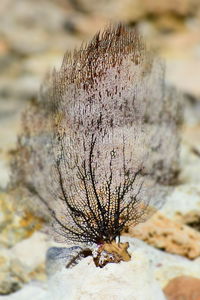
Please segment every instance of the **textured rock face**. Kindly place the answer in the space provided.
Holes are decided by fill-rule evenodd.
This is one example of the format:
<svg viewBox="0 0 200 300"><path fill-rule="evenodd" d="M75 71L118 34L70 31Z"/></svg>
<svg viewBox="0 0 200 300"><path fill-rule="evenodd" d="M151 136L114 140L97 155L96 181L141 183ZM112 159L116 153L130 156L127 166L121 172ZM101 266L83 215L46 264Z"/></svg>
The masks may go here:
<svg viewBox="0 0 200 300"><path fill-rule="evenodd" d="M146 258L142 252L136 250L131 261L127 262L122 262L118 264L109 264L102 268L97 268L94 264L92 257L88 257L79 262L80 263L71 269L66 269L64 268L50 277L49 282L49 299L60 300L71 300L80 299L89 300L93 299L98 300L102 299L107 300L113 299L118 300L132 299L133 300L142 300L146 299L151 300L164 300L165 298L157 282L153 278L151 269L147 257Z"/></svg>
<svg viewBox="0 0 200 300"><path fill-rule="evenodd" d="M91 256L82 260L74 267L69 269L61 268L60 261L55 255L51 256L51 260L48 265L52 264L55 271L51 268L52 271L50 275L48 285L49 294L48 299L60 300L71 299L116 299L134 299L151 300L164 299L160 288L164 288L170 280L182 275L200 278L200 259L193 261L177 255L173 255L156 249L137 239L123 237L122 242L128 241L130 246L128 250L132 256L131 261L117 264L109 264L102 268L96 268ZM61 253L67 252L62 250ZM56 268L56 264L60 267Z"/></svg>
<svg viewBox="0 0 200 300"><path fill-rule="evenodd" d="M25 274L23 266L21 265L19 261L10 257L6 250L1 250L0 253L0 295L4 295L12 293L16 291L21 288L24 283L28 281L27 275Z"/></svg>
<svg viewBox="0 0 200 300"><path fill-rule="evenodd" d="M42 220L25 211L21 213L16 214L16 208L11 199L12 198L5 193L0 193L0 210L1 208L0 221L1 225L0 246L11 247L20 241L31 236L33 232L41 228L43 223Z"/></svg>
<svg viewBox="0 0 200 300"><path fill-rule="evenodd" d="M33 280L39 280L44 281L46 277L45 274L44 265L45 253L48 247L46 240L46 236L39 233L36 233L30 238L22 241L18 243L13 247L9 249L0 249L0 295L5 295L10 294L22 288L23 285Z"/></svg>
<svg viewBox="0 0 200 300"><path fill-rule="evenodd" d="M200 232L200 210L193 210L195 211L191 211L184 215L180 217L180 221L185 224L186 224L191 227Z"/></svg>
<svg viewBox="0 0 200 300"><path fill-rule="evenodd" d="M171 0L167 1L163 0L159 1L149 0L114 0L108 1L102 0L104 1L81 0L77 0L76 3L80 10L84 11L93 12L93 13L97 11L102 15L107 16L112 7L113 11L113 15L110 17L114 18L121 17L125 21L136 21L139 17L143 17L148 14L159 15L172 13L178 16L184 16L188 14L194 14L196 9L198 8L199 4L198 0L188 0L180 1L182 0L175 1Z"/></svg>
<svg viewBox="0 0 200 300"><path fill-rule="evenodd" d="M192 276L200 279L200 257L193 260L188 259L182 256L177 255L168 253L164 251L160 251L140 240L132 238L126 239L128 238L123 237L121 241L128 240L130 246L129 251L134 255L135 251L139 251L139 252L144 254L144 255L148 260L153 271L153 277L158 280L161 287L165 287L170 280L176 277L184 275L188 276Z"/></svg>
<svg viewBox="0 0 200 300"><path fill-rule="evenodd" d="M173 255L156 249L139 240L131 238L122 238L122 242L128 241L130 246L129 250L132 255L132 260L128 262L124 262L119 264L109 264L103 268L96 268L93 261L92 257L88 257L79 262L75 267L68 269L64 268L68 257L68 252L67 248L52 248L47 257L47 262L49 274L48 287L44 284L37 285L33 283L26 285L20 291L8 296L3 296L2 300L25 300L29 299L46 300L68 300L72 299L91 300L107 299L118 300L116 299L155 300L166 299L161 292L161 287L165 287L170 280L182 275L200 278L200 259L193 261L177 255Z"/></svg>
<svg viewBox="0 0 200 300"><path fill-rule="evenodd" d="M182 255L187 257L193 259L200 256L200 233L187 226L181 224L169 219L162 214L158 212L151 219L144 223L140 224L136 227L130 227L129 230L128 235L141 239L149 244L153 246L171 253Z"/></svg>
<svg viewBox="0 0 200 300"><path fill-rule="evenodd" d="M26 300L28 299L33 300L31 299L38 300L45 300L49 299L47 293L45 284L31 283L33 284L28 284L22 289L10 295L6 296L7 295L1 296L0 295L0 299L5 300Z"/></svg>
<svg viewBox="0 0 200 300"><path fill-rule="evenodd" d="M180 276L170 281L166 287L164 288L164 292L168 300L184 299L185 300L199 300L200 298L200 279L195 278L188 276Z"/></svg>
<svg viewBox="0 0 200 300"><path fill-rule="evenodd" d="M46 256L46 272L49 277L54 274L58 271L65 267L71 263L71 267L72 266L78 262L82 257L81 255L79 256L80 251L81 253L82 248L78 246L73 246L75 247L52 247L48 249ZM76 257L76 260L75 258L74 263L72 262L74 257Z"/></svg>

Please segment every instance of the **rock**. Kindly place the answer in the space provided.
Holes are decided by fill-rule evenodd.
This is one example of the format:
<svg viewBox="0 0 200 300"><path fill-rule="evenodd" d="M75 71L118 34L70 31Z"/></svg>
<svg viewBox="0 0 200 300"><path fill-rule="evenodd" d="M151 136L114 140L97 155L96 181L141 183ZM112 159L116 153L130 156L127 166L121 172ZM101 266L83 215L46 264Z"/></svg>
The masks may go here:
<svg viewBox="0 0 200 300"><path fill-rule="evenodd" d="M193 95L189 94L185 94L184 96L183 94L183 107L184 121L183 134L182 134L184 142L187 144L188 142L192 144L193 145L194 143L197 144L198 139L191 138L194 134L197 135L199 134L199 130L197 130L199 126L200 120L200 98L196 97Z"/></svg>
<svg viewBox="0 0 200 300"><path fill-rule="evenodd" d="M24 268L22 264L12 255L7 250L1 249L0 254L0 295L4 295L12 293L16 291L21 288L24 283L29 281L29 279L26 272L24 272Z"/></svg>
<svg viewBox="0 0 200 300"><path fill-rule="evenodd" d="M83 299L87 300L96 299L94 300L107 299L123 300L127 299L138 300L150 299L164 300L165 298L158 284L153 277L151 268L147 256L145 256L143 252L135 249L131 261L125 262L108 264L102 269L95 266L92 256L83 259L74 267L70 269L63 268L50 277L48 287L50 299L59 300Z"/></svg>
<svg viewBox="0 0 200 300"><path fill-rule="evenodd" d="M166 62L166 79L171 85L176 86L179 90L184 92L187 94L193 95L199 98L200 96L200 89L198 81L200 74L200 52L198 49L200 41L200 36L199 23L195 29L185 30L181 32L183 33L177 32L166 36L160 35L159 43L158 45L161 54L164 58ZM159 46L161 42L161 46ZM184 51L181 50L184 49Z"/></svg>
<svg viewBox="0 0 200 300"><path fill-rule="evenodd" d="M185 126L183 129L183 140L184 144L188 145L190 147L191 151L191 153L195 154L199 159L200 153L199 155L200 149L200 118L199 119L199 123L195 125L191 126ZM200 113L200 109L199 112ZM200 116L200 114L198 115ZM197 110L197 107L196 108Z"/></svg>
<svg viewBox="0 0 200 300"><path fill-rule="evenodd" d="M25 300L30 299L43 300L50 299L48 300L80 299L79 296L83 299L88 300L93 299L97 300L102 299L129 299L138 300L142 299L155 300L166 299L163 295L161 291L173 278L181 276L191 276L200 279L200 258L192 261L184 257L167 253L156 249L137 239L122 237L121 242L128 242L130 246L128 250L132 257L131 261L127 262L122 262L118 264L107 264L103 269L95 267L92 257L88 257L81 260L75 267L69 269L65 269L65 265L61 268L62 253L63 249L58 255L61 260L56 258L56 251L51 252L51 260L52 266L51 270L56 269L49 274L48 287L44 284L38 286L33 283L26 285L19 291L1 299L16 300ZM60 268L56 268L57 262Z"/></svg>
<svg viewBox="0 0 200 300"><path fill-rule="evenodd" d="M5 159L0 159L0 189L4 189L3 190L7 187L9 180L9 168L7 164Z"/></svg>
<svg viewBox="0 0 200 300"><path fill-rule="evenodd" d="M167 286L164 288L164 292L168 300L184 299L185 300L199 300L200 298L200 279L195 278L193 277L185 276L181 276L176 278L175 278L169 282Z"/></svg>
<svg viewBox="0 0 200 300"><path fill-rule="evenodd" d="M135 227L130 227L127 234L133 237L141 239L151 245L157 248L164 250L168 252L185 256L191 259L193 259L200 256L200 233L187 226L180 224L169 219L159 212L158 212L147 221L138 225Z"/></svg>
<svg viewBox="0 0 200 300"><path fill-rule="evenodd" d="M158 2L154 0L118 0L102 1L82 0L73 1L76 5L73 6L80 11L85 12L101 15L108 17L110 17L115 20L122 20L127 22L136 21L145 17L149 15L157 16L166 14L172 14L178 16L185 16L197 13L199 6L198 0L184 0L180 2L171 0L168 1L162 0Z"/></svg>
<svg viewBox="0 0 200 300"><path fill-rule="evenodd" d="M75 34L82 34L87 37L89 38L94 35L100 30L106 26L107 24L107 20L105 17L95 14L96 15L92 15L77 13L77 12L70 15L69 16L66 20L64 24L64 29L65 27L66 31Z"/></svg>
<svg viewBox="0 0 200 300"><path fill-rule="evenodd" d="M24 239L29 237L37 230L41 228L43 224L43 220L35 216L30 213L25 211L19 212L19 208L15 208L15 203L11 200L11 196L5 193L0 193L0 206L1 210L0 215L1 226L0 245L6 247L12 247L18 242ZM17 211L19 213L16 213L16 209Z"/></svg>
<svg viewBox="0 0 200 300"><path fill-rule="evenodd" d="M92 257L88 257L81 260L77 265L70 269L66 269L64 264L62 270L58 259L59 268L55 272L51 272L48 282L48 286L49 294L48 299L60 300L69 299L79 299L80 294L85 299L132 299L141 300L148 299L164 299L160 289L165 287L170 280L178 276L192 276L200 279L200 258L196 259L192 261L184 257L164 252L156 249L137 239L133 238L122 237L120 242L128 242L130 246L128 250L132 257L130 262L125 262L108 264L103 268L95 267ZM53 255L50 263L52 263L54 268L57 262L56 256Z"/></svg>
<svg viewBox="0 0 200 300"><path fill-rule="evenodd" d="M160 2L153 0L142 0L142 2L145 7L147 12L152 14L155 15L160 15L170 13L180 16L186 16L190 14L195 14L197 9L199 6L199 1L197 0L191 0L175 1L171 0L167 1L163 0L159 1Z"/></svg>
<svg viewBox="0 0 200 300"><path fill-rule="evenodd" d="M195 199L190 202L188 202L188 206L193 206L197 204L196 199L199 191L198 184L200 180L200 174L199 170L200 166L199 150L199 146L193 146L185 144L183 144L181 148L181 168L180 172L179 179L181 183L188 183L176 188L175 192L178 196L180 190L185 190L186 192L184 198L185 200L186 196L190 198L191 198L193 194ZM173 194L173 198L174 196L176 194Z"/></svg>
<svg viewBox="0 0 200 300"><path fill-rule="evenodd" d="M29 299L32 300L32 299L37 300L45 300L49 299L47 293L45 284L37 283L36 282L34 283L28 284L22 289L8 296L0 296L0 299L5 300L25 300Z"/></svg>
<svg viewBox="0 0 200 300"><path fill-rule="evenodd" d="M23 0L18 3L18 1L13 1L7 0L5 2L5 6L2 6L0 12L0 23L1 27L0 32L7 37L9 43L12 50L24 55L42 51L46 50L51 42L49 36L57 33L62 30L63 24L67 15L66 10L62 9L55 3L47 1L42 1L40 6L36 5L34 1L28 1ZM8 10L11 17L9 22L6 17L7 11ZM31 32L31 38L28 38L30 35Z"/></svg>
<svg viewBox="0 0 200 300"><path fill-rule="evenodd" d="M200 232L200 209L199 211L193 210L195 211L191 211L184 215L180 216L180 222L189 226Z"/></svg>
<svg viewBox="0 0 200 300"><path fill-rule="evenodd" d="M13 100L5 101L0 96L0 138L1 142L0 147L0 191L5 190L9 182L10 170L9 166L11 157L9 150L13 149L16 145L17 135L19 128L19 124L20 114L23 105L22 101ZM2 83L0 78L0 91L2 86L1 85ZM7 88L10 89L10 87Z"/></svg>
<svg viewBox="0 0 200 300"><path fill-rule="evenodd" d="M62 247L52 247L48 249L46 256L46 271L48 275L49 276L60 270L69 263L70 263L74 256L75 258L78 254L82 249L82 248L78 246L73 246L75 247L68 247L70 248Z"/></svg>
<svg viewBox="0 0 200 300"><path fill-rule="evenodd" d="M3 93L5 97L5 99L12 99L14 98L22 101L23 100L28 100L32 99L37 96L41 81L39 77L40 76L37 76L26 74L26 76L20 76L16 79L17 78L9 79L7 78L1 81L1 93Z"/></svg>
<svg viewBox="0 0 200 300"><path fill-rule="evenodd" d="M32 280L37 280L44 281L46 278L44 265L45 259L45 253L49 246L49 244L44 234L37 232L30 238L16 244L13 248L0 250L0 294L9 294L14 292L19 289L21 289L24 284Z"/></svg>
<svg viewBox="0 0 200 300"><path fill-rule="evenodd" d="M160 212L162 213L169 218L176 221L180 221L179 220L180 215L184 215L191 211L196 210L198 211L200 207L200 187L195 183L189 183L191 184L186 184L177 186L174 190L173 192L168 198L165 204L161 209Z"/></svg>
<svg viewBox="0 0 200 300"><path fill-rule="evenodd" d="M192 276L200 279L200 258L197 258L192 261L182 256L177 255L168 253L164 251L159 250L151 246L140 240L133 238L122 237L121 242L128 241L130 246L128 250L133 253L133 257L136 250L143 253L143 254L148 260L150 264L153 271L153 275L152 275L155 279L159 281L160 286L163 288L167 285L170 280L176 277L184 275L187 276Z"/></svg>
<svg viewBox="0 0 200 300"><path fill-rule="evenodd" d="M200 95L200 90L198 78L200 77L200 63L199 59L191 58L181 58L174 57L174 60L173 58L169 59L167 59L166 64L166 71L167 79L170 84L174 85L184 92L196 95L198 98ZM188 74L192 74L192 75L188 80Z"/></svg>
<svg viewBox="0 0 200 300"><path fill-rule="evenodd" d="M28 268L29 272L31 272L38 266L45 262L45 258L46 252L49 246L50 241L46 234L39 232L35 232L30 238L26 239L23 240L19 242L13 247L12 248L12 254L16 257L17 257L20 262Z"/></svg>

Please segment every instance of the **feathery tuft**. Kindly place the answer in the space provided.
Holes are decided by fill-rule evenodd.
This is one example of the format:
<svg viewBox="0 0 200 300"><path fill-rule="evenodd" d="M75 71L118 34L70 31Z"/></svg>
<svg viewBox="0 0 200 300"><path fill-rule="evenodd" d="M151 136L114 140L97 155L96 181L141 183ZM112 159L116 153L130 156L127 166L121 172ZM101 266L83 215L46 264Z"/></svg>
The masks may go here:
<svg viewBox="0 0 200 300"><path fill-rule="evenodd" d="M35 201L34 206L37 212L50 214L54 230L53 234L58 241L63 241L79 243L110 243L119 237L126 226L144 221L158 207L163 203L169 190L169 186L176 175L178 166L177 160L179 139L177 134L179 120L178 116L179 104L175 94L165 85L163 64L160 59L156 58L151 51L147 50L142 39L136 30L130 30L122 25L109 27L94 37L90 43L71 53L66 53L60 70L56 71L46 80L41 89L40 98L37 102L31 104L24 114L23 125L23 132L19 140L19 154L15 162L15 169L13 173L13 181L31 194Z"/></svg>

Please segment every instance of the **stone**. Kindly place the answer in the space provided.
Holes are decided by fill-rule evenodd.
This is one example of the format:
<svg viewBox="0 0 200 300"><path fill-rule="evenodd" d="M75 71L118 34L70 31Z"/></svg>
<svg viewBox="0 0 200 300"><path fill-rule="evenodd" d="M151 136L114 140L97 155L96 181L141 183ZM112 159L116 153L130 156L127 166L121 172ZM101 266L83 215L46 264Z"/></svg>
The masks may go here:
<svg viewBox="0 0 200 300"><path fill-rule="evenodd" d="M200 141L199 137L200 126L196 124L196 125L191 126L193 125L184 126L182 137L183 142L181 148L181 168L179 178L180 183L183 185L179 188L182 189L189 190L191 191L189 192L194 194L194 198L196 198L195 194L199 193L198 185L200 178L200 174L199 170L200 166L200 145L199 141ZM197 201L195 200L190 203L192 204L191 205ZM177 190L178 186L176 189Z"/></svg>
<svg viewBox="0 0 200 300"><path fill-rule="evenodd" d="M63 253L65 257L67 249L63 247L55 251L55 245L49 253L50 259L49 264L52 264L51 272L48 279L48 284L42 283L35 284L35 282L27 284L19 291L8 296L4 296L3 300L25 300L29 299L44 300L48 299L50 300L79 299L80 294L82 299L89 300L93 299L97 300L102 299L127 299L135 300L145 299L162 300L166 299L161 290L166 287L170 280L180 276L191 276L200 279L200 258L193 261L183 257L158 250L142 241L134 238L121 237L121 242L128 242L129 246L128 250L132 257L130 262L122 262L118 264L109 264L102 268L95 267L92 257L83 258L77 265L69 269L65 269L65 258L63 261ZM58 264L58 269L55 265Z"/></svg>
<svg viewBox="0 0 200 300"><path fill-rule="evenodd" d="M187 93L185 94L193 95L199 99L200 95L200 90L198 80L200 73L199 69L200 65L200 56L198 48L200 41L200 35L199 24L197 24L195 29L184 29L181 33L177 31L170 35L164 36L160 34L159 42L157 45L160 49L160 53L162 57L164 57L166 64L166 78L167 82L176 87L181 91ZM184 51L181 50L184 49Z"/></svg>
<svg viewBox="0 0 200 300"><path fill-rule="evenodd" d="M190 149L191 154L197 155L196 156L198 159L200 155L200 123L197 124L189 126L185 126L183 129L183 143L191 148ZM196 106L196 110L198 109ZM200 113L200 108L199 111Z"/></svg>
<svg viewBox="0 0 200 300"><path fill-rule="evenodd" d="M200 63L199 59L192 58L181 58L181 56L178 60L175 56L174 58L168 59L166 61L166 73L167 79L169 83L175 85L178 89L184 91L182 92L193 94L199 97L200 95L200 89L198 81L198 79L200 75ZM188 79L188 74L192 74L191 78Z"/></svg>
<svg viewBox="0 0 200 300"><path fill-rule="evenodd" d="M200 256L200 233L193 229L187 226L180 224L169 219L159 212L158 212L147 221L138 225L135 227L129 227L127 235L141 239L151 245L157 248L164 250L168 252L185 256L191 259L193 259Z"/></svg>
<svg viewBox="0 0 200 300"><path fill-rule="evenodd" d="M189 212L184 215L180 215L180 222L189 226L200 232L200 210L197 211L195 210Z"/></svg>
<svg viewBox="0 0 200 300"><path fill-rule="evenodd" d="M24 268L22 264L7 251L3 249L0 252L0 295L4 295L12 293L20 289L25 282L28 282L28 277L26 272L24 272Z"/></svg>
<svg viewBox="0 0 200 300"><path fill-rule="evenodd" d="M181 150L182 160L181 165L182 163L181 173L180 171L179 179L181 183L185 184L177 188L176 190L173 194L173 198L175 195L175 193L179 194L179 191L184 190L186 191L183 201L184 203L186 199L186 195L190 198L194 195L194 199L193 201L187 203L188 209L190 205L192 209L192 207L197 205L197 200L196 202L198 191L199 191L198 184L200 180L200 174L199 170L200 166L199 151L197 147L192 147L189 145L183 145L182 149Z"/></svg>
<svg viewBox="0 0 200 300"><path fill-rule="evenodd" d="M78 259L78 255L80 251L81 253L82 248L78 246L73 246L75 247L68 247L70 248L62 247L52 247L48 249L46 256L46 270L48 277L64 267L62 266L66 266L71 263L72 259L75 257L77 257L77 261L79 261Z"/></svg>
<svg viewBox="0 0 200 300"><path fill-rule="evenodd" d="M171 0L167 1L163 0L159 1L151 0L119 0L103 1L81 0L77 0L75 8L83 12L88 12L91 14L95 14L102 15L108 17L113 19L111 20L122 20L126 22L136 21L140 19L144 18L149 15L158 16L163 15L167 15L171 14L177 16L186 16L192 14L196 14L199 8L199 4L198 0L191 0L175 1Z"/></svg>
<svg viewBox="0 0 200 300"><path fill-rule="evenodd" d="M63 267L61 270L50 276L48 284L49 295L48 299L61 300L83 299L88 300L94 299L98 300L102 299L107 300L113 299L118 300L132 299L133 300L142 300L146 299L151 300L157 299L158 300L164 300L165 298L157 282L153 277L151 268L149 262L148 257L145 256L142 251L135 249L135 250L132 256L132 260L128 262L124 262L108 264L103 268L96 267L92 257L88 257L83 259L75 266L73 268L67 269Z"/></svg>
<svg viewBox="0 0 200 300"><path fill-rule="evenodd" d="M186 0L180 1L182 0L176 1L170 0L168 1L162 0L158 2L159 1L151 0L142 0L142 2L145 7L147 12L152 14L155 15L160 15L170 13L180 16L186 16L189 14L195 14L196 10L199 6L199 4L198 0Z"/></svg>
<svg viewBox="0 0 200 300"><path fill-rule="evenodd" d="M168 300L184 299L185 300L199 300L200 298L200 279L188 276L181 276L175 278L170 281L164 289L164 292Z"/></svg>
<svg viewBox="0 0 200 300"><path fill-rule="evenodd" d="M190 94L184 94L183 97L183 108L184 122L184 126L182 131L182 135L184 143L185 144L191 143L189 144L194 147L196 146L199 147L198 139L196 139L197 136L198 138L199 130L199 125L200 119L199 121L200 111L200 98ZM195 139L194 140L194 136L195 134Z"/></svg>
<svg viewBox="0 0 200 300"><path fill-rule="evenodd" d="M0 296L0 299L5 300L25 300L30 299L30 300L34 299L35 300L45 300L49 299L47 293L46 289L46 285L44 284L33 282L35 283L28 284L22 289L10 295L8 295Z"/></svg>
<svg viewBox="0 0 200 300"><path fill-rule="evenodd" d="M19 208L16 208L14 203L9 194L4 193L0 193L0 206L1 210L0 215L1 226L0 245L6 247L11 247L22 240L29 237L36 231L41 228L43 224L43 220L37 217L26 211L19 211ZM17 214L16 212L17 209Z"/></svg>
<svg viewBox="0 0 200 300"><path fill-rule="evenodd" d="M5 101L0 97L0 138L1 142L0 147L0 192L5 191L8 185L10 177L10 165L9 167L11 156L11 152L10 150L15 148L16 146L17 134L19 129L19 125L20 113L22 109L23 104L21 101L13 100ZM0 94L2 91L2 83L0 78ZM0 199L0 206L2 204ZM7 88L10 89L10 87ZM1 194L0 197L1 199Z"/></svg>
<svg viewBox="0 0 200 300"><path fill-rule="evenodd" d="M180 276L192 276L200 279L200 258L193 261L181 256L172 254L156 249L142 241L135 238L122 237L120 242L128 242L129 246L128 250L131 255L131 261L118 263L108 264L103 268L95 267L92 257L83 258L79 263L70 269L66 269L64 264L61 269L60 261L53 255L49 263L53 264L53 269L58 262L59 268L55 268L55 272L50 274L48 280L48 288L49 292L48 299L60 300L69 299L79 299L80 295L86 299L116 299L149 299L164 299L161 290L174 278ZM148 291L148 284L153 288Z"/></svg>
<svg viewBox="0 0 200 300"><path fill-rule="evenodd" d="M13 247L9 249L2 248L0 251L0 294L6 295L14 292L22 288L24 284L28 283L32 280L38 280L44 282L46 278L45 269L45 254L49 246L53 242L48 242L47 235L37 232L28 239L26 239L18 243Z"/></svg>
<svg viewBox="0 0 200 300"><path fill-rule="evenodd" d="M5 159L2 159L2 155L0 155L1 159L0 160L0 189L5 190L9 182L9 168Z"/></svg>
<svg viewBox="0 0 200 300"><path fill-rule="evenodd" d="M160 210L161 213L171 219L175 221L179 221L181 215L184 215L194 210L199 211L200 207L200 187L196 184L197 183L192 181L191 183L180 185L175 188L173 192L168 198L165 204ZM196 172L198 172L197 165L196 166ZM195 169L195 164L194 167Z"/></svg>
<svg viewBox="0 0 200 300"><path fill-rule="evenodd" d="M31 272L40 265L45 262L45 258L46 252L51 242L47 236L46 234L39 232L35 231L30 237L19 242L13 247L12 248L12 254L24 265L28 268L29 272Z"/></svg>
<svg viewBox="0 0 200 300"><path fill-rule="evenodd" d="M195 277L200 279L200 257L193 260L191 260L185 257L174 254L168 253L155 248L149 245L142 241L135 238L122 237L121 242L128 241L130 246L128 250L132 253L133 257L136 250L143 253L143 254L148 260L153 271L152 275L159 283L162 288L166 286L170 280L174 278L182 275Z"/></svg>

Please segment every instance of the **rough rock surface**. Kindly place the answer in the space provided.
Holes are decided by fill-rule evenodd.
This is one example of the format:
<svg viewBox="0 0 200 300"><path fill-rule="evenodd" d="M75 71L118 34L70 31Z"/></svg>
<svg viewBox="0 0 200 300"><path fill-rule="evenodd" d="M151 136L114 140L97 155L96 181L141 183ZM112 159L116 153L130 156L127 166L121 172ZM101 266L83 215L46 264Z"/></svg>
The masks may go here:
<svg viewBox="0 0 200 300"><path fill-rule="evenodd" d="M109 264L101 269L95 267L91 256L79 262L79 264L70 269L62 268L50 275L49 280L49 297L54 297L51 299L79 299L79 294L83 295L83 299L149 299L160 299L161 295L158 289L164 288L169 281L178 276L192 276L200 279L200 258L193 261L177 255L173 255L156 249L139 240L131 238L123 237L122 242L128 241L130 246L128 250L132 254L132 258L130 262L123 262L119 264ZM148 291L148 285L152 286L152 290ZM55 256L54 266L56 262L56 258ZM96 292L96 298L93 296Z"/></svg>
<svg viewBox="0 0 200 300"><path fill-rule="evenodd" d="M112 19L121 18L125 21L135 21L149 14L158 15L168 14L170 13L179 16L185 16L189 14L195 14L198 9L199 5L198 0L192 0L176 1L170 0L168 1L162 0L158 2L153 0L117 0L106 1L78 0L73 2L77 4L76 5L80 10L85 11L92 13L96 13L98 10L98 13L108 17L109 12L111 12L111 8L113 9L113 13L111 16Z"/></svg>
<svg viewBox="0 0 200 300"><path fill-rule="evenodd" d="M167 286L164 288L164 292L168 300L184 299L185 300L199 300L200 298L200 279L195 278L187 276L182 276L175 278L169 282Z"/></svg>
<svg viewBox="0 0 200 300"><path fill-rule="evenodd" d="M18 260L10 256L10 254L4 249L3 248L0 252L0 295L4 295L9 294L16 291L21 288L24 283L28 282L28 278L26 272L25 274L24 269L23 267Z"/></svg>
<svg viewBox="0 0 200 300"><path fill-rule="evenodd" d="M78 259L78 255L82 249L82 248L78 246L73 246L75 247L53 247L49 248L46 254L46 272L49 277L69 264L73 259L75 257L77 257L75 264L81 259Z"/></svg>
<svg viewBox="0 0 200 300"><path fill-rule="evenodd" d="M151 245L157 248L167 251L167 252L182 255L187 257L193 259L200 256L200 233L187 226L183 225L179 223L169 219L159 212L157 212L154 216L144 223L142 223L135 227L130 227L127 235L141 239Z"/></svg>
<svg viewBox="0 0 200 300"><path fill-rule="evenodd" d="M11 200L11 198L8 194L4 193L0 193L0 224L1 233L0 236L0 246L9 247L13 246L18 242L31 236L33 232L41 228L42 224L42 220L24 211L21 215L19 211L16 215L16 209L17 209Z"/></svg>
<svg viewBox="0 0 200 300"><path fill-rule="evenodd" d="M0 295L0 299L5 300L33 300L31 299L38 300L47 300L48 298L45 284L38 283L34 282L36 283L28 284L22 289L10 295L6 296L7 295L1 296Z"/></svg>
<svg viewBox="0 0 200 300"><path fill-rule="evenodd" d="M159 285L153 277L153 273L147 255L146 257L141 249L135 249L132 256L132 260L128 262L122 262L118 264L112 263L108 264L103 268L97 268L94 263L92 257L88 257L79 262L79 264L70 269L63 268L49 278L49 299L60 300L71 300L80 299L89 300L93 299L98 300L102 299L107 300L113 299L118 300L132 299L133 300L142 300L146 299L151 300L157 299L158 300L164 300L165 298L159 286Z"/></svg>
<svg viewBox="0 0 200 300"><path fill-rule="evenodd" d="M137 239L124 237L121 242L128 241L130 245L130 251L134 254L135 250L141 251L148 259L153 270L154 279L155 277L159 282L161 287L163 287L172 279L178 276L186 275L187 276L192 276L200 279L200 257L193 260L188 259L184 257L178 255L172 254L156 249L142 241Z"/></svg>
<svg viewBox="0 0 200 300"><path fill-rule="evenodd" d="M160 211L163 214L169 218L173 220L179 221L180 220L180 216L182 216L186 214L191 211L199 211L200 207L200 188L197 184L192 182L184 185L180 185L175 188L173 192L168 198L165 204Z"/></svg>
<svg viewBox="0 0 200 300"><path fill-rule="evenodd" d="M193 228L199 232L200 232L200 210L194 210L192 211L191 211L182 216L180 216L180 222L184 223L182 224L187 224L189 226Z"/></svg>
<svg viewBox="0 0 200 300"><path fill-rule="evenodd" d="M53 266L49 275L48 288L44 284L38 286L33 283L27 285L19 291L9 296L5 296L1 299L20 300L35 299L44 300L85 299L114 299L112 300L120 299L146 299L150 300L149 296L154 295L153 300L165 299L161 291L168 283L168 282L176 277L183 276L190 276L200 279L200 258L192 261L184 257L167 253L156 249L139 240L131 238L123 237L122 242L129 242L129 252L132 253L132 260L129 262L125 262L118 264L109 264L102 269L95 267L91 256L84 259L77 265L70 269L65 269L64 264L61 268L61 262L65 262L61 254L67 251L59 251L59 258L58 260L57 255L51 255L51 259L48 263ZM81 291L83 296L80 298L75 298ZM54 252L54 254L58 253L58 251ZM130 289L126 288L130 285ZM127 298L122 297L127 295ZM58 263L58 269L56 266Z"/></svg>
<svg viewBox="0 0 200 300"><path fill-rule="evenodd" d="M24 284L29 282L32 280L39 280L43 281L46 279L44 265L45 257L45 253L48 247L48 244L46 239L46 235L37 232L29 238L22 241L18 243L13 247L8 249L2 248L0 251L0 294L4 295L12 293L16 291L21 288Z"/></svg>

